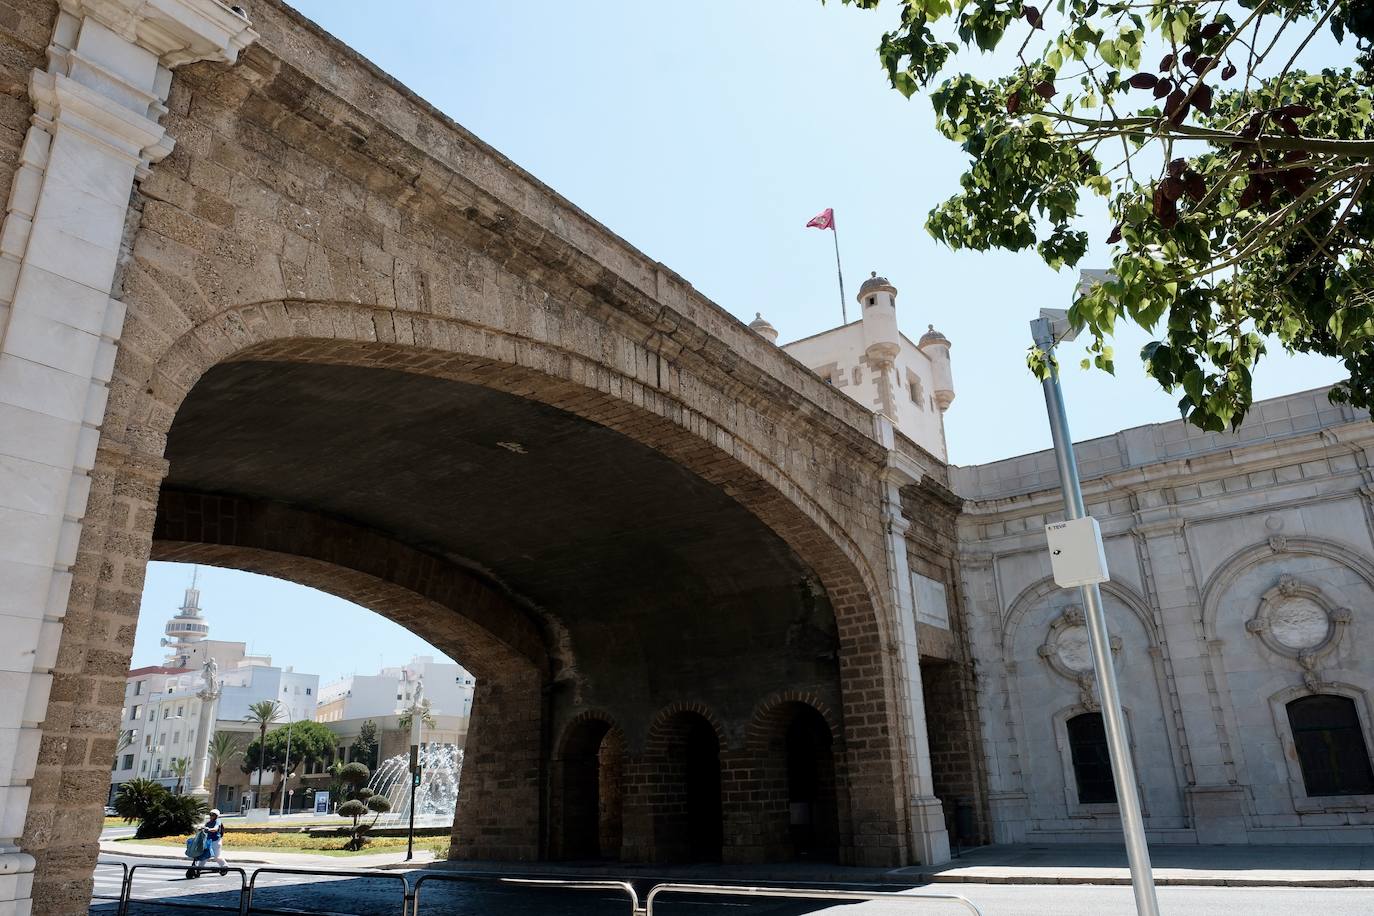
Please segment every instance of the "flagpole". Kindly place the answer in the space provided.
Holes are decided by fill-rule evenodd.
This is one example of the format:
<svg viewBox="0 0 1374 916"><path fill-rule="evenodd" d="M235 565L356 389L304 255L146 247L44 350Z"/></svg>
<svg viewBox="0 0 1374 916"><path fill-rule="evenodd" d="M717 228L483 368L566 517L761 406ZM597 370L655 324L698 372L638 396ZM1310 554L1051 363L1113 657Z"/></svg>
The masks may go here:
<svg viewBox="0 0 1374 916"><path fill-rule="evenodd" d="M834 238L837 268L837 274L841 299L842 313L842 323L847 325L847 309L838 244L838 236L837 223L832 214L832 222L831 227Z"/></svg>

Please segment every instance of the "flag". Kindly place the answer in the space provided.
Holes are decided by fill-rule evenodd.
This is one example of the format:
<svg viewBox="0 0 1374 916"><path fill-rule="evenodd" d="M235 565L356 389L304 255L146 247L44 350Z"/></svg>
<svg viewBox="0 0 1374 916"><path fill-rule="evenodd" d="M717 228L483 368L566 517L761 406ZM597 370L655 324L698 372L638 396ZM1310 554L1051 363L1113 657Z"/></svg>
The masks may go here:
<svg viewBox="0 0 1374 916"><path fill-rule="evenodd" d="M827 208L809 221L806 225L807 228L830 229L834 229L835 224L833 208Z"/></svg>

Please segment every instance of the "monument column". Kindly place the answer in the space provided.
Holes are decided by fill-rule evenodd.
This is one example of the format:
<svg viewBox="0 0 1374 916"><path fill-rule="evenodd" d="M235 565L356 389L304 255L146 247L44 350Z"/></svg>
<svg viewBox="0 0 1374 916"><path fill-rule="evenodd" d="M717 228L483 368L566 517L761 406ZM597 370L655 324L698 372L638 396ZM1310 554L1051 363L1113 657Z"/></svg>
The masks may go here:
<svg viewBox="0 0 1374 916"><path fill-rule="evenodd" d="M221 691L221 685L217 675L217 663L212 659L207 659L202 669L205 683L197 695L201 702L191 767L191 795L214 804L205 785L208 774L208 747L216 722L216 711Z"/></svg>
<svg viewBox="0 0 1374 916"><path fill-rule="evenodd" d="M172 149L159 122L174 66L200 60L232 61L256 37L244 16L217 0L61 0L45 68L32 72L28 93L34 109L0 229L0 489L0 629L9 636L0 656L0 912L28 914L34 859L20 850L71 579L124 309L111 295L134 181Z"/></svg>

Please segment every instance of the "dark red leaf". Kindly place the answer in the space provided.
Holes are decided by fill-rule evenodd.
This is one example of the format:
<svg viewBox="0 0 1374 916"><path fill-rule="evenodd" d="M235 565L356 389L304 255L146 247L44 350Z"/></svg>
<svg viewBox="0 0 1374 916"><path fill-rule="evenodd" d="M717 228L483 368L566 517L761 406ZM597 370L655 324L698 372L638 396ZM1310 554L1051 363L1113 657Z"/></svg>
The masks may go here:
<svg viewBox="0 0 1374 916"><path fill-rule="evenodd" d="M1240 209L1247 209L1253 206L1258 200L1259 192L1255 179L1252 179L1246 186L1239 197L1237 203Z"/></svg>
<svg viewBox="0 0 1374 916"><path fill-rule="evenodd" d="M1167 96L1174 89L1174 83L1170 78L1166 77L1160 79L1154 89L1153 96L1157 99Z"/></svg>
<svg viewBox="0 0 1374 916"><path fill-rule="evenodd" d="M1198 110L1210 114L1213 107L1213 91L1210 86L1200 82L1194 91L1192 100L1193 106Z"/></svg>
<svg viewBox="0 0 1374 916"><path fill-rule="evenodd" d="M1283 157L1284 163L1289 163L1306 160L1310 158L1310 154L1304 150L1292 150Z"/></svg>
<svg viewBox="0 0 1374 916"><path fill-rule="evenodd" d="M1180 58L1180 60L1183 66L1191 68L1196 60L1198 56L1196 52L1190 49L1184 52Z"/></svg>
<svg viewBox="0 0 1374 916"><path fill-rule="evenodd" d="M1198 173L1189 169L1185 174L1183 179L1185 191L1189 198L1195 202L1200 202L1206 194L1206 185L1202 176Z"/></svg>
<svg viewBox="0 0 1374 916"><path fill-rule="evenodd" d="M1175 55L1171 53L1165 56L1160 62L1159 69L1161 72L1170 70L1174 66L1175 60Z"/></svg>
<svg viewBox="0 0 1374 916"><path fill-rule="evenodd" d="M1176 201L1184 193L1184 184L1181 179L1171 176L1164 179L1160 182L1159 188L1164 197L1171 201Z"/></svg>
<svg viewBox="0 0 1374 916"><path fill-rule="evenodd" d="M1271 203L1274 187L1274 183L1265 176L1256 176L1253 180L1257 187L1261 203L1267 208Z"/></svg>
<svg viewBox="0 0 1374 916"><path fill-rule="evenodd" d="M1237 69L1235 65L1228 60L1221 70L1221 78L1224 80L1229 80L1236 75Z"/></svg>
<svg viewBox="0 0 1374 916"><path fill-rule="evenodd" d="M1135 89L1151 89L1157 86L1160 81L1159 77L1152 74L1142 72L1131 76L1126 82Z"/></svg>
<svg viewBox="0 0 1374 916"><path fill-rule="evenodd" d="M1040 10L1034 6L1026 5L1022 7L1022 15L1032 27L1038 29L1043 27L1043 20Z"/></svg>
<svg viewBox="0 0 1374 916"><path fill-rule="evenodd" d="M1114 244L1121 241L1122 237L1122 228L1121 224L1117 224L1112 230L1106 240L1108 244Z"/></svg>
<svg viewBox="0 0 1374 916"><path fill-rule="evenodd" d="M1280 115L1276 120L1283 131L1291 136L1299 136L1301 132L1299 126L1292 118Z"/></svg>
<svg viewBox="0 0 1374 916"><path fill-rule="evenodd" d="M1167 174L1171 177L1178 178L1182 176L1187 166L1187 161L1183 158L1175 158L1168 163L1166 169Z"/></svg>
<svg viewBox="0 0 1374 916"><path fill-rule="evenodd" d="M1193 71L1200 74L1204 73L1211 65L1214 59L1209 56L1202 56L1197 58L1190 66Z"/></svg>
<svg viewBox="0 0 1374 916"><path fill-rule="evenodd" d="M1078 165L1080 170L1086 174L1094 174L1096 171L1096 163L1092 155L1085 151L1080 151L1078 158Z"/></svg>
<svg viewBox="0 0 1374 916"><path fill-rule="evenodd" d="M1252 139L1258 136L1262 128L1265 115L1263 112L1255 112L1250 118L1246 125L1239 131L1239 135L1243 138Z"/></svg>
<svg viewBox="0 0 1374 916"><path fill-rule="evenodd" d="M1034 87L1034 92L1042 98L1046 100L1052 99L1055 94L1055 89L1053 83L1049 81L1042 81Z"/></svg>
<svg viewBox="0 0 1374 916"><path fill-rule="evenodd" d="M1156 187L1153 198L1153 213L1165 230L1171 230L1177 225L1178 215L1176 203L1165 195L1161 186Z"/></svg>
<svg viewBox="0 0 1374 916"><path fill-rule="evenodd" d="M1278 173L1278 182L1295 197L1302 195L1312 184L1316 178L1316 172L1312 168L1303 168L1284 170Z"/></svg>
<svg viewBox="0 0 1374 916"><path fill-rule="evenodd" d="M1214 21L1203 28L1200 33L1203 40L1210 40L1218 36L1222 31L1224 27L1223 23Z"/></svg>
<svg viewBox="0 0 1374 916"><path fill-rule="evenodd" d="M1186 118L1190 105L1187 99L1187 95L1182 88L1176 88L1171 92L1166 101L1164 109L1165 115L1172 124L1177 125L1182 123Z"/></svg>
<svg viewBox="0 0 1374 916"><path fill-rule="evenodd" d="M1298 118L1305 117L1313 113L1314 109L1309 106L1301 104L1290 104L1277 109L1276 114L1281 117L1292 118Z"/></svg>
<svg viewBox="0 0 1374 916"><path fill-rule="evenodd" d="M1020 96L1018 92L1014 92L1006 98L1006 109L1009 115L1014 115L1018 112L1020 105Z"/></svg>

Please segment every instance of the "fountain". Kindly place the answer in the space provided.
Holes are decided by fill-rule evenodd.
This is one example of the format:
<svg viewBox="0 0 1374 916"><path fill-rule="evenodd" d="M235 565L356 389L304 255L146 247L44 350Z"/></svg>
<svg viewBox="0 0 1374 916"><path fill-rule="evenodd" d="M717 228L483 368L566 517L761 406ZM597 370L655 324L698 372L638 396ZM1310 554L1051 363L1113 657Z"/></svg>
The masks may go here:
<svg viewBox="0 0 1374 916"><path fill-rule="evenodd" d="M418 755L422 770L421 782L415 793L415 822L417 826L448 826L453 821L464 755L463 749L451 744L430 744L422 747ZM391 806L390 811L378 818L377 827L405 825L409 820L411 792L408 754L399 754L381 762L367 785L375 794L387 798Z"/></svg>

